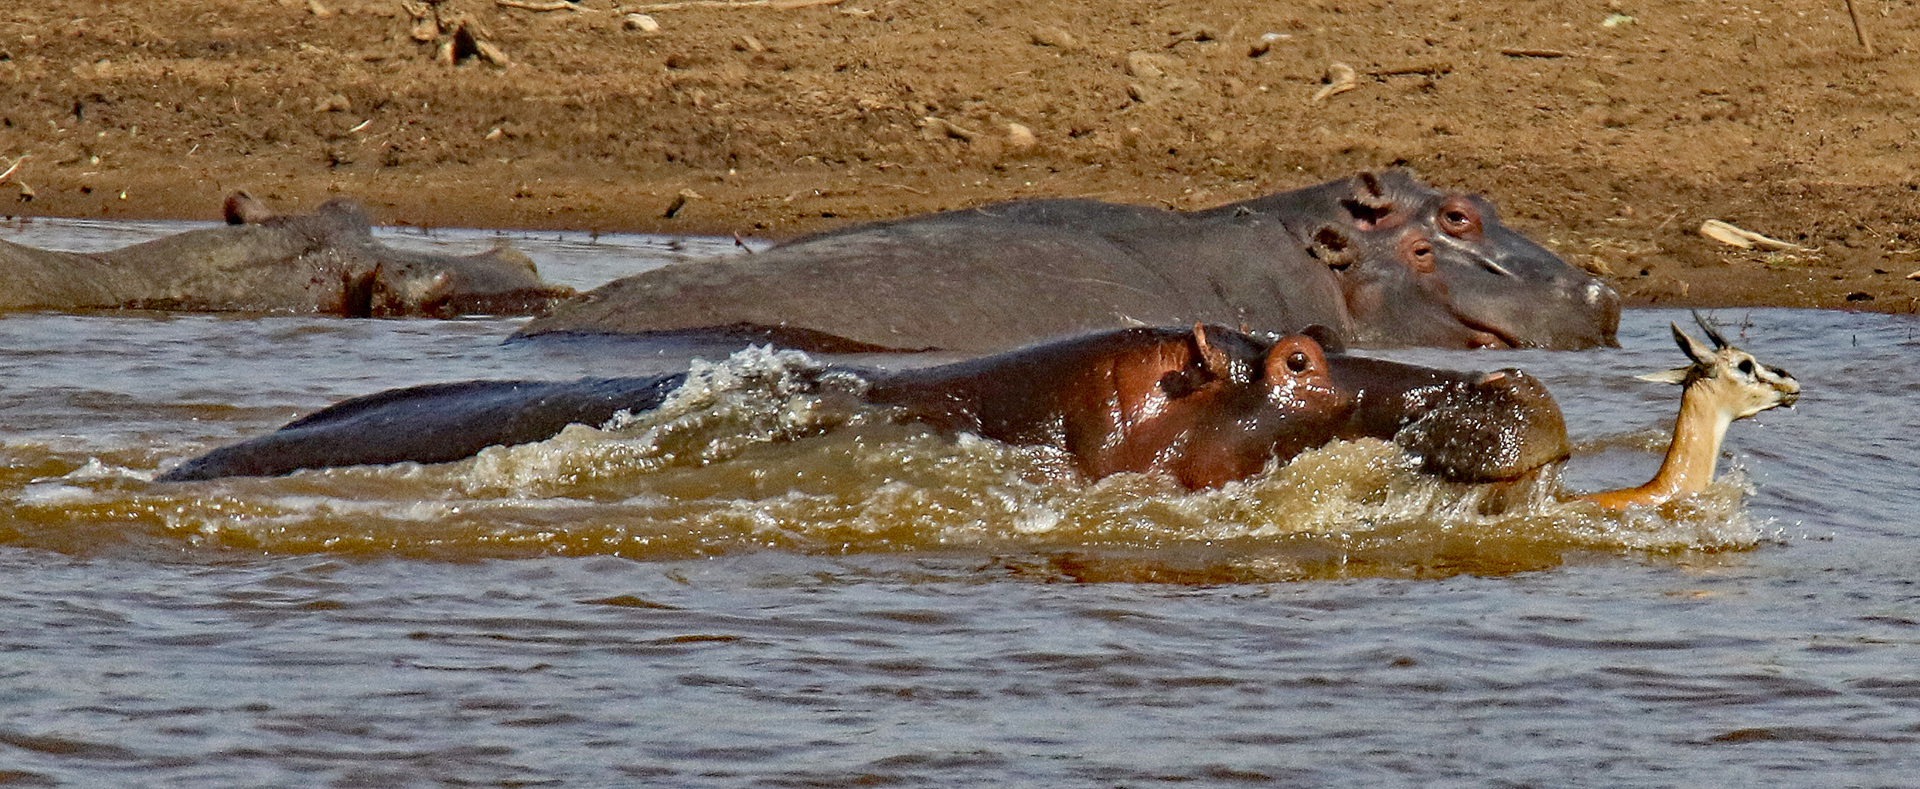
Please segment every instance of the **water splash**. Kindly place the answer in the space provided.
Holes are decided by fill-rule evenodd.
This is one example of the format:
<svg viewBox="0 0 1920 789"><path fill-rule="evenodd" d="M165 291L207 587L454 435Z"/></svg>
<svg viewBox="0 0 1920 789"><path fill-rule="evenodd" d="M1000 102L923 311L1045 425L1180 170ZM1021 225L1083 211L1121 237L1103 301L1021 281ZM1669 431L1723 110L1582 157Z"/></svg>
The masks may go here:
<svg viewBox="0 0 1920 789"><path fill-rule="evenodd" d="M779 441L792 441L848 424L859 417L858 396L866 384L855 375L831 372L803 352L754 347L738 351L723 362L694 361L683 384L656 409L639 415L622 412L609 423L598 427L573 425L551 440L528 445L489 448L469 463L459 464L460 473L452 481L468 496L526 496L591 485L595 480L712 464L734 458L750 447Z"/></svg>
<svg viewBox="0 0 1920 789"><path fill-rule="evenodd" d="M198 546L278 552L326 551L453 558L603 553L641 559L675 559L770 549L829 555L960 551L993 558L1004 572L1086 580L1238 581L1357 575L1435 575L1540 569L1583 553L1713 551L1751 547L1761 536L1742 508L1745 478L1731 473L1705 492L1656 508L1617 513L1565 500L1553 469L1508 487L1466 486L1432 479L1393 444L1374 440L1335 443L1214 491L1191 492L1162 477L1126 473L1087 482L1060 453L935 432L860 402L861 379L828 370L802 353L752 349L719 363L695 363L686 384L654 412L624 415L601 427L573 426L546 442L488 449L467 462L308 471L278 479L236 479L191 486L153 485L147 456L97 457L15 487L6 508L60 544L82 543L135 526L138 533Z"/></svg>

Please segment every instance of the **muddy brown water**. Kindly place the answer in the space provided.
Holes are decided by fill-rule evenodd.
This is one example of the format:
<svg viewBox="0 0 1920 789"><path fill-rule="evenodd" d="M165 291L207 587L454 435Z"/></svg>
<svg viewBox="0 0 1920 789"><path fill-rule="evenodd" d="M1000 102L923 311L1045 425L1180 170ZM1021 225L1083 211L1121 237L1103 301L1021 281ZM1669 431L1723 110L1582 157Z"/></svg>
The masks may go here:
<svg viewBox="0 0 1920 789"><path fill-rule="evenodd" d="M1561 472L1493 509L1479 492L1422 480L1384 445L1336 445L1227 490L1192 495L1144 477L1062 480L1060 459L838 413L780 389L804 356L594 343L502 344L515 321L356 321L293 317L10 314L0 324L0 781L29 786L1134 786L1151 784L1346 786L1913 786L1920 763L1920 517L1913 515L1920 320L1789 309L1721 312L1730 337L1806 384L1799 406L1735 425L1716 487L1662 511L1610 516L1553 500L1553 486L1578 490L1636 482L1651 473L1678 391L1631 377L1680 362L1665 327L1679 311L1629 311L1618 350L1582 353L1395 352L1392 357L1458 367L1522 366L1545 379L1565 408L1578 452ZM683 368L698 356L698 385L659 414L444 466L336 470L277 479L155 485L156 470L342 398L401 385L473 378L638 374ZM580 286L732 242L533 234L516 237L553 278ZM74 249L116 245L180 226L41 221L0 230L0 238ZM486 233L397 234L394 242L484 248Z"/></svg>

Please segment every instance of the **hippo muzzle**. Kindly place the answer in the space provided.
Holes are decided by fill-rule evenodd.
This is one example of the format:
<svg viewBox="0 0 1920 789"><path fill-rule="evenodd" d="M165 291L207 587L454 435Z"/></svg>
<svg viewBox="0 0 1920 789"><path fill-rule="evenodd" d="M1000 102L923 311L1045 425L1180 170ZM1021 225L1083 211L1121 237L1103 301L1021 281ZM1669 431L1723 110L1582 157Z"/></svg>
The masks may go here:
<svg viewBox="0 0 1920 789"><path fill-rule="evenodd" d="M1513 368L1482 374L1366 363L1373 360L1349 359L1362 394L1352 421L1360 435L1391 435L1394 443L1419 459L1423 471L1455 482L1480 483L1515 480L1543 466L1566 458L1570 451L1562 412L1544 385L1531 375Z"/></svg>
<svg viewBox="0 0 1920 789"><path fill-rule="evenodd" d="M1437 232L1436 264L1449 284L1452 306L1459 320L1496 336L1507 346L1570 349L1617 346L1616 336L1621 306L1619 294L1610 285L1572 266L1547 249L1520 234L1497 224L1492 205L1475 199L1486 224L1474 239L1458 239Z"/></svg>
<svg viewBox="0 0 1920 789"><path fill-rule="evenodd" d="M1566 459L1570 452L1562 413L1544 385L1534 377L1518 370L1507 369L1485 375L1477 381L1455 381L1432 392L1424 410L1395 434L1394 442L1422 460L1423 471L1457 482L1492 482L1516 479L1540 467Z"/></svg>

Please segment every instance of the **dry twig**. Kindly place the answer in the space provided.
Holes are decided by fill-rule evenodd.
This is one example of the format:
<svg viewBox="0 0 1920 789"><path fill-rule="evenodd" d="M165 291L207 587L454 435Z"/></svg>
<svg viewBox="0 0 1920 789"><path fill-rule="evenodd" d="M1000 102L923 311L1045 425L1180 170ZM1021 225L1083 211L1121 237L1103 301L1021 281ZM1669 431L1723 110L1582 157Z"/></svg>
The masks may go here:
<svg viewBox="0 0 1920 789"><path fill-rule="evenodd" d="M1858 41L1868 57L1876 57L1876 52L1868 34L1861 22L1860 16L1856 8L1855 0L1846 0L1846 7Z"/></svg>
<svg viewBox="0 0 1920 789"><path fill-rule="evenodd" d="M1807 247L1776 239L1744 229L1720 220L1706 220L1700 227L1698 232L1702 235L1717 241L1744 249L1759 248L1780 251L1806 251Z"/></svg>
<svg viewBox="0 0 1920 789"><path fill-rule="evenodd" d="M1569 53L1560 50L1542 49L1507 48L1499 50L1500 54L1507 57L1552 59L1568 57Z"/></svg>
<svg viewBox="0 0 1920 789"><path fill-rule="evenodd" d="M496 5L506 7L539 12L545 12L566 10L583 11L580 7L567 0L552 0L548 2L537 2L533 0L495 0Z"/></svg>
<svg viewBox="0 0 1920 789"><path fill-rule="evenodd" d="M1416 75L1422 75L1436 77L1451 73L1453 64L1442 61L1440 62L1431 62L1411 63L1393 66L1389 66L1369 71L1368 75L1376 77L1386 77Z"/></svg>
<svg viewBox="0 0 1920 789"><path fill-rule="evenodd" d="M1312 98L1312 102L1321 102L1334 95L1358 88L1358 74L1351 66L1340 62L1333 62L1328 68L1328 84L1315 93Z"/></svg>
<svg viewBox="0 0 1920 789"><path fill-rule="evenodd" d="M0 182L4 182L10 179L15 183L18 189L18 199L22 202L27 202L33 200L36 194L32 187L22 180L14 176L28 158L30 154L24 154L13 160L11 164L4 172L0 172Z"/></svg>
<svg viewBox="0 0 1920 789"><path fill-rule="evenodd" d="M741 2L730 2L726 0L686 0L682 2L663 3L636 7L628 10L643 12L673 10L692 8L732 8L767 7L779 10L786 10L839 4L844 0L745 0Z"/></svg>

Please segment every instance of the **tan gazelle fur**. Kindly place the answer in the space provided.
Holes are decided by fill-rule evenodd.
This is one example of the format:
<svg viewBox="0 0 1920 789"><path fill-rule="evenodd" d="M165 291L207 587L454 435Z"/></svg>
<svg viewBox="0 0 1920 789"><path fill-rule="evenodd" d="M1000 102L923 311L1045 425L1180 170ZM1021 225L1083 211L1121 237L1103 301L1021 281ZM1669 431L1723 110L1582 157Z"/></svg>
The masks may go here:
<svg viewBox="0 0 1920 789"><path fill-rule="evenodd" d="M1693 362L1690 366L1644 376L1643 380L1681 384L1684 388L1670 446L1659 470L1649 482L1638 487L1587 494L1582 497L1611 509L1658 504L1682 494L1704 490L1713 477L1725 433L1732 422L1778 406L1790 406L1797 398L1801 387L1795 378L1784 370L1759 363L1752 355L1730 345L1717 329L1696 313L1695 318L1715 346L1710 350L1672 324L1674 339Z"/></svg>

